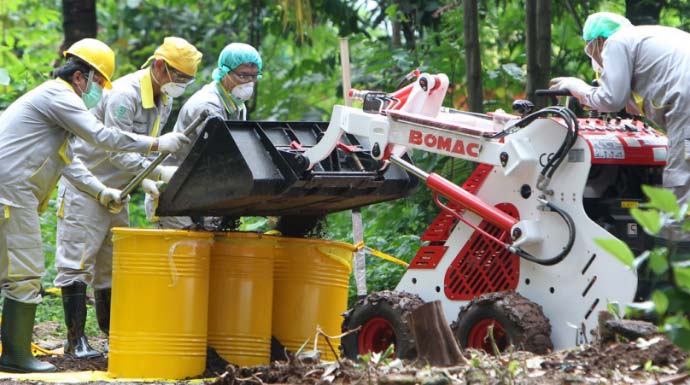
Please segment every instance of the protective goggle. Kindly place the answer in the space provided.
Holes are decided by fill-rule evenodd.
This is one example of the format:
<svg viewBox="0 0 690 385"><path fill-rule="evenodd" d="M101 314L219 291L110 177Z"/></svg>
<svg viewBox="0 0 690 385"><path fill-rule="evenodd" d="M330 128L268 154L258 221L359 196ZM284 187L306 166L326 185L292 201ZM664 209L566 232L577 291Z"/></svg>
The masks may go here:
<svg viewBox="0 0 690 385"><path fill-rule="evenodd" d="M594 52L598 45L597 41L600 39L592 39L585 44L584 50L587 56L592 57Z"/></svg>
<svg viewBox="0 0 690 385"><path fill-rule="evenodd" d="M91 69L87 77L87 88L89 83L93 82L94 83L102 89L104 88L105 84L105 80L96 70L92 69Z"/></svg>
<svg viewBox="0 0 690 385"><path fill-rule="evenodd" d="M166 63L165 68L172 82L177 83L188 85L195 81L195 77L191 77L171 67Z"/></svg>
<svg viewBox="0 0 690 385"><path fill-rule="evenodd" d="M253 81L255 81L261 77L261 73L251 74L253 73L241 72L237 72L234 70L229 71L231 72L240 80L244 82Z"/></svg>

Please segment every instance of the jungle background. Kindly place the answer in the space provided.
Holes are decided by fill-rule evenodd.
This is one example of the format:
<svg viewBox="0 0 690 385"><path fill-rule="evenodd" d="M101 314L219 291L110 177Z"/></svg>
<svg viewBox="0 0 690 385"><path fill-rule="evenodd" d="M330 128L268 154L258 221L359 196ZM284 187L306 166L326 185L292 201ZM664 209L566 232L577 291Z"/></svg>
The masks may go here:
<svg viewBox="0 0 690 385"><path fill-rule="evenodd" d="M117 54L116 78L139 68L166 36L175 35L189 40L204 54L197 80L175 103L175 112L192 93L209 81L219 52L229 42L245 42L256 46L264 60L263 77L250 104L249 120L328 120L333 104L343 104L339 50L339 37L349 38L353 88L392 92L406 74L418 67L423 72L448 74L451 84L444 104L459 109L487 112L500 108L509 111L513 99L527 98L542 106L546 101L533 99L533 90L546 87L549 78L568 74L588 79L594 76L580 35L587 14L604 10L625 14L635 24L661 24L690 30L690 1L606 0L467 0L463 1L441 0L223 0L211 1L173 0L153 1L131 0L1 0L0 5L0 111L24 93L51 77L51 70L62 62L61 51L82 37L97 37L111 46ZM422 187L410 198L362 208L365 244L410 262L420 244L420 235L438 213L429 191ZM415 151L412 158L423 169L436 172L460 184L474 167L472 163ZM370 292L394 287L403 271L401 266L367 256L367 279ZM43 281L44 288L53 287L55 240L55 201L41 217L47 273ZM328 215L324 235L329 239L352 242L350 211ZM46 296L36 321L63 321L60 297ZM151 227L144 217L141 192L135 193L130 208L132 226ZM243 230L262 230L267 226L264 218L255 218L244 222ZM94 316L90 314L87 334L98 334ZM174 113L166 127L169 131L174 123Z"/></svg>

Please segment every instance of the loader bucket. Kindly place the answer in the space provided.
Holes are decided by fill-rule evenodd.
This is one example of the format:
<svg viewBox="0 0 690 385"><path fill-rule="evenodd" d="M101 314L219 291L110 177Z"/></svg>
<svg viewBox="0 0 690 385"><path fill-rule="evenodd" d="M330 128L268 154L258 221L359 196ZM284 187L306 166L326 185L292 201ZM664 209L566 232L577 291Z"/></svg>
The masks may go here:
<svg viewBox="0 0 690 385"><path fill-rule="evenodd" d="M416 178L397 166L391 164L383 171L379 171L381 164L364 151L358 139L350 135L343 135L340 145L325 160L306 172L299 160L301 152L316 144L328 126L328 122L293 122L225 121L213 117L207 123L187 156L159 198L157 214L164 216L178 215L199 216L253 216L320 215L405 197L419 184Z"/></svg>

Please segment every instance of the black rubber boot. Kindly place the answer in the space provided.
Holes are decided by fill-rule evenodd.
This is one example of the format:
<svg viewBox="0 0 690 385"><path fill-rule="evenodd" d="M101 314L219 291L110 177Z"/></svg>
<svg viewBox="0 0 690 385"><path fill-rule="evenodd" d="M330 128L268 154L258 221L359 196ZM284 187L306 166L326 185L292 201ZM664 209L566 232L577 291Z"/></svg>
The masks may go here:
<svg viewBox="0 0 690 385"><path fill-rule="evenodd" d="M111 287L106 289L99 289L94 291L95 299L96 316L97 318L98 324L102 332L108 336L109 334L110 313L111 297ZM107 339L103 350L107 353L109 348Z"/></svg>
<svg viewBox="0 0 690 385"><path fill-rule="evenodd" d="M64 353L79 358L91 358L101 356L101 353L90 346L84 332L87 312L86 307L86 291L87 285L81 282L77 282L62 288L62 297L65 319L65 323L67 327L67 339L64 345Z"/></svg>
<svg viewBox="0 0 690 385"><path fill-rule="evenodd" d="M0 371L21 373L32 372L52 372L56 370L55 366L49 363L40 361L34 357L31 351L31 341L35 314L37 305L18 302L5 297L2 314L2 324L0 328L2 347L2 354L0 357Z"/></svg>

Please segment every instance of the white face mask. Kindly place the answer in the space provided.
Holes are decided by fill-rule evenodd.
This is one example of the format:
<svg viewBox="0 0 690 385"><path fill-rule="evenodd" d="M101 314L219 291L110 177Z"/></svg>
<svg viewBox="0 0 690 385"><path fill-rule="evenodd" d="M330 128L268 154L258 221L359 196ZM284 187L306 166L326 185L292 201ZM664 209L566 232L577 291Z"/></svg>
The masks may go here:
<svg viewBox="0 0 690 385"><path fill-rule="evenodd" d="M161 86L161 91L169 97L175 98L181 96L184 92L186 88L187 85L182 83L176 83L170 82Z"/></svg>
<svg viewBox="0 0 690 385"><path fill-rule="evenodd" d="M232 95L236 98L243 101L247 101L252 97L253 93L254 83L252 82L236 85L232 90Z"/></svg>

